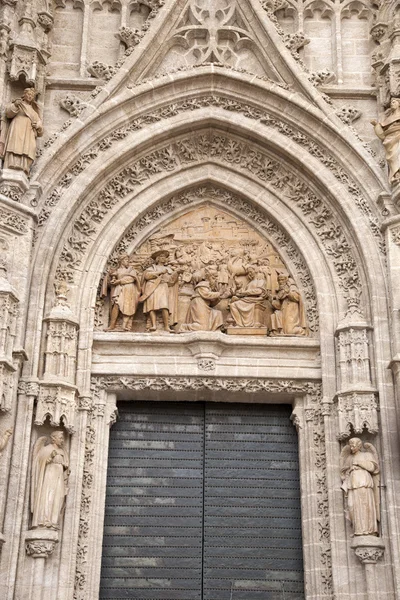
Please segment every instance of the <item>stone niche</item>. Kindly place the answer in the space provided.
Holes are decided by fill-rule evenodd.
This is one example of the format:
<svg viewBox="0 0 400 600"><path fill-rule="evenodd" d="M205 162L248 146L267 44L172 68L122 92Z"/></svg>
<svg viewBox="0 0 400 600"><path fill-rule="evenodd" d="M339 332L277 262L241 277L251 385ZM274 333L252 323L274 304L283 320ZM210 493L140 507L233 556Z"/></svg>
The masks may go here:
<svg viewBox="0 0 400 600"><path fill-rule="evenodd" d="M96 315L96 328L107 331L185 333L197 331L220 331L229 335L307 336L308 331L303 300L295 280L276 249L245 221L210 204L206 203L171 221L149 237L135 249L125 254L112 253L98 292Z"/></svg>

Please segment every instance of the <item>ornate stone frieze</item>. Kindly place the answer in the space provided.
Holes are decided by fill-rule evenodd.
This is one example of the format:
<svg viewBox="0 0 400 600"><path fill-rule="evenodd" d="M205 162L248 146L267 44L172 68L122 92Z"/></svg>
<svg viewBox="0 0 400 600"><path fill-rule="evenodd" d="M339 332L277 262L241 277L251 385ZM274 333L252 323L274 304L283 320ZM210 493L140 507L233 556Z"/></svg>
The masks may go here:
<svg viewBox="0 0 400 600"><path fill-rule="evenodd" d="M13 231L18 234L24 234L28 232L28 224L26 219L20 215L16 213L3 208L0 208L0 227L2 226Z"/></svg>
<svg viewBox="0 0 400 600"><path fill-rule="evenodd" d="M316 388L313 393L309 395L310 402L305 410L305 417L312 434L312 450L314 466L314 480L311 486L315 489L316 497L316 510L318 529L319 552L321 569L319 574L320 582L319 584L321 592L329 598L333 597L332 555L331 550L330 520L327 475L327 465L325 431L322 392L321 388Z"/></svg>
<svg viewBox="0 0 400 600"><path fill-rule="evenodd" d="M292 125L284 123L262 110L235 100L213 95L208 95L201 97L182 101L169 106L163 107L153 112L138 117L130 124L115 130L108 136L90 148L60 181L59 185L63 188L69 187L76 176L89 166L90 162L116 142L127 137L132 132L140 130L153 123L173 117L181 113L194 111L209 106L217 107L230 112L242 114L248 118L273 128L298 143L312 155L321 161L334 174L337 179L346 185L349 192L354 195L358 205L364 207L363 211L366 215L368 210L372 218L372 213L362 198L362 194L354 180L344 170L331 155L316 142L308 137L306 133L298 130ZM51 194L44 205L53 206L58 202L63 190L56 188L59 193ZM380 225L376 224L375 233L379 230Z"/></svg>
<svg viewBox="0 0 400 600"><path fill-rule="evenodd" d="M131 390L155 390L159 391L166 390L180 391L199 390L238 392L244 392L248 394L260 392L273 393L284 393L298 395L320 395L321 384L316 382L289 380L253 378L227 378L198 376L200 377L150 377L146 378L133 376L95 376L92 380L97 389L103 389L108 391Z"/></svg>
<svg viewBox="0 0 400 600"><path fill-rule="evenodd" d="M201 162L211 156L216 161L228 164L251 174L275 191L282 194L300 209L314 229L328 255L332 257L332 261L345 296L349 310L360 310L362 288L357 261L352 252L352 244L348 242L342 227L328 206L296 175L261 150L234 138L212 132L205 134L200 133L180 140L139 159L112 178L98 195L97 199L92 200L74 223L72 231L62 251L56 275L57 279L65 278L69 281L74 281L75 269L82 264L85 248L107 213L128 194L141 187L143 183L164 172L170 172L182 166Z"/></svg>
<svg viewBox="0 0 400 600"><path fill-rule="evenodd" d="M378 413L379 407L376 393L372 392L360 392L352 392L345 394L338 394L337 399L337 406L339 425L338 439L342 440L350 437L352 431L357 434L361 434L365 430L372 434L376 434L379 430L378 419Z"/></svg>

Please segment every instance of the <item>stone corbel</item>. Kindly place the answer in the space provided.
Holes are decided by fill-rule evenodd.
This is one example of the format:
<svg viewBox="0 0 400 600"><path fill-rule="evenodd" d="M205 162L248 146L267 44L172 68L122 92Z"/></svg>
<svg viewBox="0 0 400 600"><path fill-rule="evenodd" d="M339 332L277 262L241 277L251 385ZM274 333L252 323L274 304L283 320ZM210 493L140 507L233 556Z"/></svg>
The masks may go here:
<svg viewBox="0 0 400 600"><path fill-rule="evenodd" d="M58 541L58 532L52 529L39 528L28 531L25 538L25 543L27 555L33 558L39 558L44 559L49 557L53 552Z"/></svg>
<svg viewBox="0 0 400 600"><path fill-rule="evenodd" d="M75 386L64 383L53 383L41 382L34 421L35 425L43 425L46 419L49 418L51 426L56 427L64 426L67 431L72 434L75 430L75 417L77 405L77 390Z"/></svg>
<svg viewBox="0 0 400 600"><path fill-rule="evenodd" d="M335 400L337 404L337 409L339 425L339 430L337 436L339 440L346 440L352 433L361 434L365 430L372 434L377 434L379 429L378 420L378 409L379 411L378 397L376 391L366 390L364 391L355 391L341 392L336 395Z"/></svg>
<svg viewBox="0 0 400 600"><path fill-rule="evenodd" d="M357 557L364 566L368 600L374 600L379 597L379 591L381 587L378 578L377 570L376 566L378 562L384 555L385 546L380 537L372 536L357 536L353 538L351 546L354 550Z"/></svg>

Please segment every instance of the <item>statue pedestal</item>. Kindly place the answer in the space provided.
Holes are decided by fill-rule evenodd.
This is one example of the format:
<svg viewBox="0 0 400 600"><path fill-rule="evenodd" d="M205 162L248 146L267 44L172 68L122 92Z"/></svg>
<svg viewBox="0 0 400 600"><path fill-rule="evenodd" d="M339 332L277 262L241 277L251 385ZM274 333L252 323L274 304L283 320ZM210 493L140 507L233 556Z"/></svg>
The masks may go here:
<svg viewBox="0 0 400 600"><path fill-rule="evenodd" d="M46 558L51 555L54 550L56 543L58 543L58 531L52 529L42 528L38 528L27 531L25 538L26 546L26 551L28 555L34 558Z"/></svg>
<svg viewBox="0 0 400 600"><path fill-rule="evenodd" d="M43 596L43 591L45 580L45 560L53 553L56 543L58 543L58 531L52 529L38 528L27 532L25 536L26 551L29 556L35 559L34 563L32 587L32 597L36 600L42 600Z"/></svg>
<svg viewBox="0 0 400 600"><path fill-rule="evenodd" d="M229 335L236 335L267 336L268 334L268 328L260 327L251 328L237 327L228 327L225 332Z"/></svg>
<svg viewBox="0 0 400 600"><path fill-rule="evenodd" d="M376 536L355 536L351 542L351 546L355 551L356 556L359 558L360 562L364 565L368 600L376 600L380 598L380 587L376 565L378 561L382 558L384 554L385 546L381 539Z"/></svg>
<svg viewBox="0 0 400 600"><path fill-rule="evenodd" d="M17 202L21 202L22 197L26 193L30 186L27 175L22 170L4 169L0 173L0 198L3 198Z"/></svg>

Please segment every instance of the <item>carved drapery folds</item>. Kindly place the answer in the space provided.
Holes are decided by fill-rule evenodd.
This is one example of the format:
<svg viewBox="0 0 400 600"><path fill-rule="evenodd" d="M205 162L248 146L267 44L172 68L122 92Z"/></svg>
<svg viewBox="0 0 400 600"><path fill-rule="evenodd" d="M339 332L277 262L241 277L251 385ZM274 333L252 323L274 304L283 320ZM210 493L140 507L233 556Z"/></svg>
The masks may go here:
<svg viewBox="0 0 400 600"><path fill-rule="evenodd" d="M130 253L112 259L102 283L100 297L106 298L110 321L108 330L139 331L155 331L160 327L169 332L214 331L221 330L229 334L256 335L304 335L308 333L303 299L298 287L276 249L262 238L249 224L206 202L168 224Z"/></svg>
<svg viewBox="0 0 400 600"><path fill-rule="evenodd" d="M45 320L46 330L44 372L40 387L35 417L35 424L39 425L43 424L48 416L52 426L59 426L63 424L70 433L74 432L77 392L75 384L78 332L78 324L69 307L66 295L67 289L65 285L58 286L55 304L49 315Z"/></svg>
<svg viewBox="0 0 400 600"><path fill-rule="evenodd" d="M339 427L338 439L347 439L352 432L360 434L365 430L374 435L378 432L378 412L379 408L377 392L372 386L369 350L369 328L364 325L356 325L342 328L337 332L337 344L339 371L339 391L336 397Z"/></svg>

